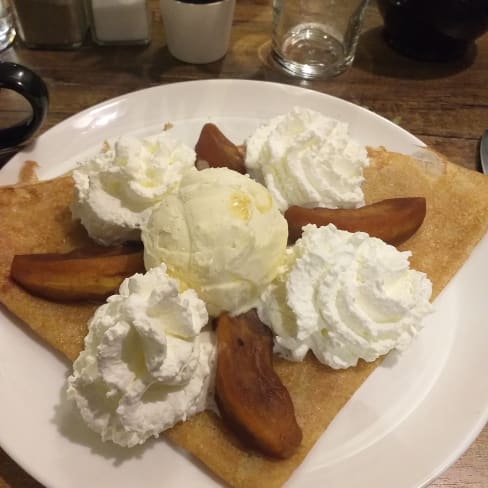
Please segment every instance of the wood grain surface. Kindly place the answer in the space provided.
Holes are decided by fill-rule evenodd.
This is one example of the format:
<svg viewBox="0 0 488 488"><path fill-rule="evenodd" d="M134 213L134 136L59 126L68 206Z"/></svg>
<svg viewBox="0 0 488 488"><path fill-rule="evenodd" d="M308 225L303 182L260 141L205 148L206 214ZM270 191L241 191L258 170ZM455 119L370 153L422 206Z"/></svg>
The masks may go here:
<svg viewBox="0 0 488 488"><path fill-rule="evenodd" d="M25 49L19 40L10 48L0 54L0 61L11 61L23 64L38 72L47 83L50 94L49 114L41 132L51 127L79 111L110 98L138 89L161 84L195 79L234 78L276 81L310 88L342 98L363 106L395 122L456 163L474 169L479 169L479 137L488 126L488 34L482 37L464 59L454 62L437 64L410 60L392 51L384 42L381 33L382 22L374 2L369 7L354 64L347 72L331 80L310 82L286 76L273 67L268 58L271 23L271 0L238 0L233 25L231 47L225 58L218 62L201 66L184 64L172 58L167 49L157 1L152 0L153 41L146 47L98 47L89 41L78 51L46 51ZM485 428L464 455L430 485L436 488L488 488L488 428ZM0 449L0 488L38 488L42 487ZM6 127L28 115L28 107L20 97L7 90L0 90L0 127Z"/></svg>

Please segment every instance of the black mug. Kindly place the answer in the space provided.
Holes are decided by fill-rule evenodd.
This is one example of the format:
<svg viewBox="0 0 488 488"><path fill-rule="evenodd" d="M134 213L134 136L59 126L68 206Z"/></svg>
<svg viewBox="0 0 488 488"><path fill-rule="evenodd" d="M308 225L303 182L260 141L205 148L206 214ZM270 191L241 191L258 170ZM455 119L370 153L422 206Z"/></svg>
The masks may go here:
<svg viewBox="0 0 488 488"><path fill-rule="evenodd" d="M10 127L4 128L0 128L0 152L8 148L13 149L27 142L42 124L47 114L49 99L47 87L41 77L27 67L15 63L7 62L0 62L0 89L9 89L18 93L28 100L33 112L25 119Z"/></svg>
<svg viewBox="0 0 488 488"><path fill-rule="evenodd" d="M388 43L394 48L403 54L413 58L429 61L450 61L463 56L473 44L475 40L488 30L488 0L378 0L378 5L380 12L384 19L384 35Z"/></svg>

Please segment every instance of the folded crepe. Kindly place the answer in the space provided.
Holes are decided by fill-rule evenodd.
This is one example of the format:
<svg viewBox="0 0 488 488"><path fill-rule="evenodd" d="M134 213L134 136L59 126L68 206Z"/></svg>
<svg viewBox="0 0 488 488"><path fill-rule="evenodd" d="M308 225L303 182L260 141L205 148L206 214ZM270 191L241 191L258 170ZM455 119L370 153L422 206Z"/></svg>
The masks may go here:
<svg viewBox="0 0 488 488"><path fill-rule="evenodd" d="M434 299L460 267L488 228L488 177L452 164L437 156L426 162L381 149L369 149L371 164L366 170L364 188L367 203L400 196L424 196L427 201L427 213L422 228L399 249L412 251L411 267L427 273L433 284ZM0 302L49 344L72 362L83 348L83 340L87 332L87 321L97 306L92 304L60 304L32 296L9 279L10 265L14 254L53 252L66 252L89 243L89 239L79 223L72 221L69 207L73 194L73 182L69 175L49 181L0 188ZM204 412L164 433L166 437L198 458L214 473L231 486L240 487L266 486L270 488L281 486L298 466L337 413L379 363L360 363L357 367L336 371L320 364L309 355L303 363L292 363L276 357L274 367L289 391L294 403L297 420L303 431L303 441L297 452L288 459L279 461L266 458L248 448L222 424L220 418L210 411Z"/></svg>

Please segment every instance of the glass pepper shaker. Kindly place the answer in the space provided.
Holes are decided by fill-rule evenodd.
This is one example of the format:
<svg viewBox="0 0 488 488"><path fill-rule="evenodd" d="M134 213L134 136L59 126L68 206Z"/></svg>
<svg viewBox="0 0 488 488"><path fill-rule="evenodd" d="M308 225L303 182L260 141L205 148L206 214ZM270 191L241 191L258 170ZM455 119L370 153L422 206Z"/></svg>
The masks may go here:
<svg viewBox="0 0 488 488"><path fill-rule="evenodd" d="M88 28L88 24L85 11L84 0L11 0L11 5L18 33L24 44L29 48L68 49L78 48L83 44Z"/></svg>
<svg viewBox="0 0 488 488"><path fill-rule="evenodd" d="M150 13L148 0L88 0L88 4L91 20L91 27L93 40L100 45L113 45L148 44L151 39L151 32Z"/></svg>

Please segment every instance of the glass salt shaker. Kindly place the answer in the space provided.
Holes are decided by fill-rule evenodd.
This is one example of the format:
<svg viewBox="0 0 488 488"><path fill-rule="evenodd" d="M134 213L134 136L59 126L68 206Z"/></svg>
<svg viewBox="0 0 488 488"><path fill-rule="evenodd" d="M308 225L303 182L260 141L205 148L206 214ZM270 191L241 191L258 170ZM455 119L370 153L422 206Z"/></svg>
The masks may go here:
<svg viewBox="0 0 488 488"><path fill-rule="evenodd" d="M142 45L150 43L151 37L151 32L150 13L148 0L88 0L88 4L91 20L92 37L95 42L100 45L123 45L138 44Z"/></svg>
<svg viewBox="0 0 488 488"><path fill-rule="evenodd" d="M28 48L65 49L72 49L80 47L85 39L88 28L88 24L85 11L84 0L10 0L11 5L18 33L22 41Z"/></svg>

